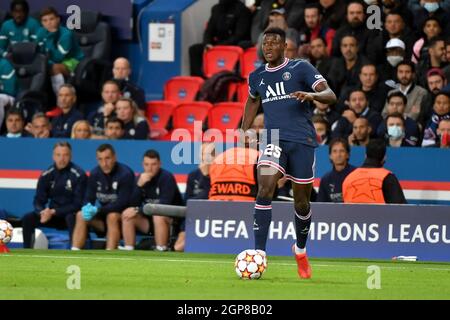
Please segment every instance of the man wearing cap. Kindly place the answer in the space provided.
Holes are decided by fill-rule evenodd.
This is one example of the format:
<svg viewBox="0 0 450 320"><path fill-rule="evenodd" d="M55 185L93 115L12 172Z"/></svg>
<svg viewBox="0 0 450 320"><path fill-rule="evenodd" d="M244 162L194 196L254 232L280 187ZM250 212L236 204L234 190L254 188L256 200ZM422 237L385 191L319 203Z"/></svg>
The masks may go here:
<svg viewBox="0 0 450 320"><path fill-rule="evenodd" d="M382 65L377 68L380 72L380 76L381 76L383 80L396 80L396 68L398 64L404 60L405 54L405 43L401 39L397 38L393 38L388 41L385 47L386 51L386 61Z"/></svg>

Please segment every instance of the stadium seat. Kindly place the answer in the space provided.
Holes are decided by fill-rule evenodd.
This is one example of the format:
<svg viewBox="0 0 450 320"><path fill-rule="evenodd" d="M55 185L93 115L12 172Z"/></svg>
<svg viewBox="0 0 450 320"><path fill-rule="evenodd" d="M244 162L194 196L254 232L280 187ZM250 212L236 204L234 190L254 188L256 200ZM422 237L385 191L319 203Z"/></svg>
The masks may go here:
<svg viewBox="0 0 450 320"><path fill-rule="evenodd" d="M204 75L208 78L217 73L224 70L230 71L234 71L242 58L243 53L243 49L237 46L215 46L208 50L205 50L203 58L203 69Z"/></svg>
<svg viewBox="0 0 450 320"><path fill-rule="evenodd" d="M220 130L224 135L227 129L237 129L240 124L244 109L244 104L237 102L223 102L215 104L209 111L208 116L208 128L211 129L212 128Z"/></svg>
<svg viewBox="0 0 450 320"><path fill-rule="evenodd" d="M78 30L74 30L75 36L79 44L81 49L84 53L85 57L76 68L75 73L71 82L78 90L78 94L82 100L90 101L100 98L101 87L104 82L112 77L111 48L112 41L111 38L111 27L105 22L100 21L101 17L100 13L87 11L81 11L81 28Z"/></svg>
<svg viewBox="0 0 450 320"><path fill-rule="evenodd" d="M198 93L204 81L201 77L187 76L177 76L170 79L165 83L164 90L164 99L167 100L174 101L178 103L186 102L195 101Z"/></svg>
<svg viewBox="0 0 450 320"><path fill-rule="evenodd" d="M239 84L237 88L237 101L240 102L244 103L247 101L249 94L249 87L247 82L243 82Z"/></svg>
<svg viewBox="0 0 450 320"><path fill-rule="evenodd" d="M181 133L186 132L179 129L186 129L189 133L189 137L183 136L184 140L190 139L192 141L197 141L201 140L201 132L195 132L194 121L201 121L202 125L201 130L203 129L203 126L208 115L208 111L212 108L212 103L200 101L196 102L183 103L177 106L172 113L173 125L174 130L170 133L178 132L178 136ZM174 140L179 141L175 137Z"/></svg>
<svg viewBox="0 0 450 320"><path fill-rule="evenodd" d="M16 72L19 84L19 90L16 101L16 105L23 113L27 121L30 121L35 112L45 112L47 107L46 81L47 71L47 58L38 52L37 43L23 42L12 45L11 49L11 53L8 57Z"/></svg>
<svg viewBox="0 0 450 320"><path fill-rule="evenodd" d="M150 138L158 140L164 139L164 138L168 133L167 127L172 113L176 106L176 103L172 101L153 101L147 102L146 113L146 117L148 121L151 130L151 134Z"/></svg>
<svg viewBox="0 0 450 320"><path fill-rule="evenodd" d="M262 63L259 59L257 53L257 49L256 47L252 47L245 50L242 56L242 60L240 64L240 73L242 77L247 79L250 73L252 72L262 64Z"/></svg>

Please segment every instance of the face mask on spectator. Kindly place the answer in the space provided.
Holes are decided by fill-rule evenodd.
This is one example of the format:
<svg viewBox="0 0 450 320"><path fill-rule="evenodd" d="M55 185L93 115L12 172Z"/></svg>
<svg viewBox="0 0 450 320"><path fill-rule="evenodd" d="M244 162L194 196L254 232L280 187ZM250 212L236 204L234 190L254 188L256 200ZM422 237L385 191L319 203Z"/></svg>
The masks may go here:
<svg viewBox="0 0 450 320"><path fill-rule="evenodd" d="M375 0L364 0L364 2L368 5L376 4L377 1Z"/></svg>
<svg viewBox="0 0 450 320"><path fill-rule="evenodd" d="M13 134L15 133L7 133L6 137L7 136L9 138L19 138L21 137L21 133Z"/></svg>
<svg viewBox="0 0 450 320"><path fill-rule="evenodd" d="M429 2L425 2L424 5L425 11L426 9L429 13L433 13L439 9L439 3L435 2L431 3Z"/></svg>
<svg viewBox="0 0 450 320"><path fill-rule="evenodd" d="M403 130L400 126L394 125L389 127L388 128L388 133L389 137L395 140L399 140L399 139L403 138L404 133Z"/></svg>
<svg viewBox="0 0 450 320"><path fill-rule="evenodd" d="M388 63L393 67L396 67L399 63L403 61L404 58L401 56L388 56L387 59Z"/></svg>

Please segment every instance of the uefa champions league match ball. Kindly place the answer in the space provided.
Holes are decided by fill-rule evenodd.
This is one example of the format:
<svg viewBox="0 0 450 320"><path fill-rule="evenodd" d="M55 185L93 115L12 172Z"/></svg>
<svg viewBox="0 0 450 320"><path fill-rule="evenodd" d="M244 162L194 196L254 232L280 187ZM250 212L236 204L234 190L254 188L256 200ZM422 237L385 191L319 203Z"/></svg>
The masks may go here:
<svg viewBox="0 0 450 320"><path fill-rule="evenodd" d="M12 225L8 222L4 220L0 220L0 245L2 244L6 244L10 242L12 238L13 234L13 229Z"/></svg>
<svg viewBox="0 0 450 320"><path fill-rule="evenodd" d="M239 278L244 279L260 279L263 274L267 268L267 259L265 251L259 250L247 249L238 254L235 260L235 271Z"/></svg>

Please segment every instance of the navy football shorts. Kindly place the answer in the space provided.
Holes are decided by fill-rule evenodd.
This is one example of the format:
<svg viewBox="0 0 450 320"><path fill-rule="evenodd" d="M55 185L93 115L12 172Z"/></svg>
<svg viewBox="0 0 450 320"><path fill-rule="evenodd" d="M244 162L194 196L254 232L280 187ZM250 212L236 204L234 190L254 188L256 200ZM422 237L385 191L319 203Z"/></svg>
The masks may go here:
<svg viewBox="0 0 450 320"><path fill-rule="evenodd" d="M260 149L260 155L257 166L261 170L260 166L268 166L276 169L282 173L286 178L297 184L308 184L314 182L315 160L315 148L304 144L281 140L275 143L263 145ZM263 170L261 173L264 174Z"/></svg>

